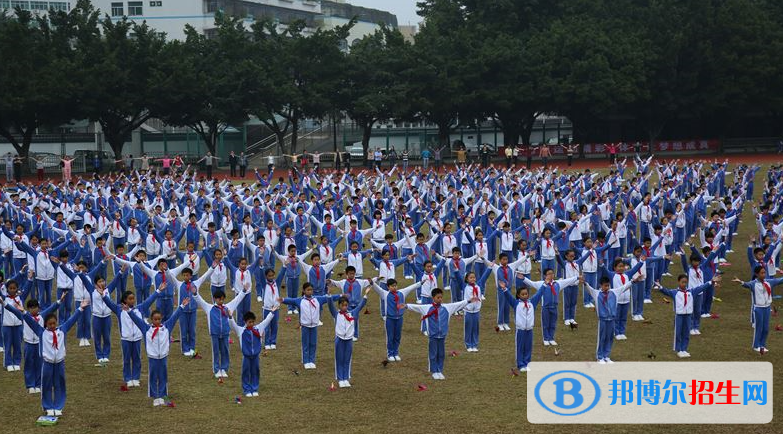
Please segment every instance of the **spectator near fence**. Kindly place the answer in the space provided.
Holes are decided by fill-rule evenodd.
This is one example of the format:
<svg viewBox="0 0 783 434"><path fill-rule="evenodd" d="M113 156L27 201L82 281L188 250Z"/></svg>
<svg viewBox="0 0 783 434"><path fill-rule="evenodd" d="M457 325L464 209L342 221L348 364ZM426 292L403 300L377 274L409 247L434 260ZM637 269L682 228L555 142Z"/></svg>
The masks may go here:
<svg viewBox="0 0 783 434"><path fill-rule="evenodd" d="M238 162L238 159L234 151L231 151L229 157L230 176L235 178L236 174L236 170Z"/></svg>
<svg viewBox="0 0 783 434"><path fill-rule="evenodd" d="M212 173L213 167L216 163L219 158L213 155L208 151L206 155L201 159L197 163L205 162L206 173L207 179L212 179Z"/></svg>
<svg viewBox="0 0 783 434"><path fill-rule="evenodd" d="M511 146L506 146L504 152L506 158L506 162L507 168L510 168L513 160L513 150Z"/></svg>
<svg viewBox="0 0 783 434"><path fill-rule="evenodd" d="M443 150L445 146L443 146L436 148L433 152L433 153L435 164L436 169L440 169L442 165L442 150Z"/></svg>
<svg viewBox="0 0 783 434"><path fill-rule="evenodd" d="M14 159L13 155L9 152L8 152L5 157L6 169L6 182L10 183L13 179L14 173Z"/></svg>
<svg viewBox="0 0 783 434"><path fill-rule="evenodd" d="M539 154L542 161L542 164L544 168L548 168L548 159L551 155L550 150L548 145L544 143L543 142L540 146L540 152Z"/></svg>
<svg viewBox="0 0 783 434"><path fill-rule="evenodd" d="M423 162L423 167L425 170L428 169L430 157L431 157L431 153L429 149L425 149L421 154Z"/></svg>
<svg viewBox="0 0 783 434"><path fill-rule="evenodd" d="M239 157L239 161L240 177L243 178L245 177L248 164L248 156L243 152L241 152Z"/></svg>

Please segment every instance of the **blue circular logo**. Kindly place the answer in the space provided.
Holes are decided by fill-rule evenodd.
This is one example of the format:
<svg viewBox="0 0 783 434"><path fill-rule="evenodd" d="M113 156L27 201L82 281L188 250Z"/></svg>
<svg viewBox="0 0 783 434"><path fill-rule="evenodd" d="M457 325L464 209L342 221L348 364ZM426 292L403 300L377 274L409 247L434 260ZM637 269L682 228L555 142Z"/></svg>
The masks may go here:
<svg viewBox="0 0 783 434"><path fill-rule="evenodd" d="M582 414L594 408L599 401L601 393L599 385L593 378L581 372L570 370L565 370L552 373L541 379L535 387L534 394L538 403L549 412L562 416L574 416ZM545 404L541 397L541 388L546 385L547 389L554 388L555 401L549 405ZM584 385L592 386L592 390L584 387Z"/></svg>

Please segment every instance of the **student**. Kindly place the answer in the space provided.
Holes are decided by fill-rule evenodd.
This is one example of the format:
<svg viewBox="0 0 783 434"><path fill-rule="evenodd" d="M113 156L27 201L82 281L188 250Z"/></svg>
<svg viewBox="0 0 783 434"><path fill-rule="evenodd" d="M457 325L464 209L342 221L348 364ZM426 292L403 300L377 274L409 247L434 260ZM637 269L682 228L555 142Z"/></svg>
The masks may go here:
<svg viewBox="0 0 783 434"><path fill-rule="evenodd" d="M28 313L23 314L10 304L6 305L8 310L18 318L22 319L39 338L42 363L41 372L42 406L48 416L61 416L66 397L65 367L64 362L66 354L66 335L90 301L85 299L75 313L58 327L55 313L50 313L45 317L43 326Z"/></svg>
<svg viewBox="0 0 783 434"><path fill-rule="evenodd" d="M388 279L385 283L387 290L379 285L380 278L371 279L372 285L372 289L378 293L381 298L385 300L385 310L382 314L385 319L385 326L387 350L387 360L390 362L401 361L399 354L399 349L402 331L404 310L401 306L405 305L405 299L408 294L421 286L420 282L414 284L402 289L397 289L397 281L394 279ZM364 303L365 296L361 303Z"/></svg>
<svg viewBox="0 0 783 434"><path fill-rule="evenodd" d="M84 310L83 314L79 316L76 328L76 336L79 341L79 347L86 347L91 346L90 341L92 334L92 306L88 305ZM85 286L80 278L72 279L63 271L62 267L58 267L58 280L60 276L62 272L62 278L71 280L73 283L73 297L77 305L81 304L82 300L91 298L91 294L86 290ZM97 264L88 272L86 262L79 260L75 266L71 263L65 264L65 267L74 272L85 273L92 282L100 271L102 267L105 267L106 263L102 261Z"/></svg>
<svg viewBox="0 0 783 434"><path fill-rule="evenodd" d="M336 309L331 301L329 304L330 312L335 320L335 375L340 388L350 387L353 343L355 318L359 315L361 309L365 306L370 289L368 286L365 290L362 302L349 312L349 298L341 295L337 302L338 308Z"/></svg>
<svg viewBox="0 0 783 434"><path fill-rule="evenodd" d="M239 338L240 347L243 357L241 372L241 377L243 393L247 397L258 397L260 373L259 355L261 354L261 347L264 341L264 334L267 327L272 321L274 317L274 313L279 309L279 305L272 309L261 323L256 324L256 317L254 313L250 311L245 312L243 318L245 326L241 327L234 321L233 317L229 317L229 323Z"/></svg>
<svg viewBox="0 0 783 434"><path fill-rule="evenodd" d="M2 330L4 345L4 366L8 372L19 371L22 358L23 321L11 315L3 315L2 322ZM23 310L23 303L32 287L32 270L28 274L28 279L25 279L25 287L20 293L17 281L14 279L7 281L4 287L6 292L2 295L6 306L13 306L19 311Z"/></svg>
<svg viewBox="0 0 783 434"><path fill-rule="evenodd" d="M63 264L60 264L60 268L73 280L80 279L87 293L90 294L92 310L92 334L94 335L95 347L95 354L99 363L104 364L109 363L109 359L111 352L111 318L112 312L109 308L103 301L103 295L96 290L96 288L105 289L110 295L117 287L120 280L114 279L107 287L105 279L97 275L94 282L84 273L75 274ZM127 273L127 267L123 266L123 273ZM104 262L108 259L104 257Z"/></svg>
<svg viewBox="0 0 783 434"><path fill-rule="evenodd" d="M300 313L300 319L302 346L302 362L305 369L316 369L317 331L318 324L320 321L320 305L328 303L329 301L338 299L340 295L313 296L313 287L309 282L302 285L302 297L298 298L278 298L278 302L291 306L297 307Z"/></svg>
<svg viewBox="0 0 783 434"><path fill-rule="evenodd" d="M516 289L516 299L512 298L508 288L505 282L501 282L500 290L515 313L515 324L516 332L515 336L516 356L517 369L521 372L526 372L530 370L528 367L532 357L532 347L533 335L532 330L534 325L535 309L538 304L542 299L543 291L538 291L533 297L529 299L529 289L523 286Z"/></svg>
<svg viewBox="0 0 783 434"><path fill-rule="evenodd" d="M145 347L148 359L148 371L149 379L148 396L153 398L153 406L157 407L166 404L164 399L168 394L167 386L168 382L167 360L170 349L171 332L181 313L181 309L189 304L191 298L185 298L178 308L173 312L169 319L164 322L162 313L154 309L149 319L149 325L136 315L128 315L141 331L145 338ZM128 309L127 305L122 309Z"/></svg>
<svg viewBox="0 0 783 434"><path fill-rule="evenodd" d="M106 305L118 317L118 327L120 331L120 340L123 357L123 380L128 388L133 387L140 387L141 363L141 348L142 332L133 322L130 316L135 315L143 320L142 312L146 312L160 293L160 289L156 291L137 307L135 294L130 291L123 291L119 305L113 302L107 293L100 288L96 288Z"/></svg>
<svg viewBox="0 0 783 434"><path fill-rule="evenodd" d="M432 291L433 304L409 304L404 306L422 315L422 321L427 321L427 326L429 342L429 369L433 379L446 380L443 371L445 356L445 342L448 332L450 317L467 306L468 303L480 301L480 299L466 299L460 302L446 304L442 304L443 298L443 290L435 287Z"/></svg>
<svg viewBox="0 0 783 434"><path fill-rule="evenodd" d="M311 254L313 250L309 250L303 254L299 255L296 254L297 250L296 245L292 244L287 247L288 256L281 255L275 252L276 257L283 263L283 269L278 279L286 278L286 287L288 298L294 298L296 294L296 290L299 286L299 279L303 268L301 265L307 256ZM289 308L287 313L290 315L299 312Z"/></svg>
<svg viewBox="0 0 783 434"><path fill-rule="evenodd" d="M207 317L208 328L212 343L213 371L215 378L227 378L230 364L228 342L230 330L228 320L231 316L229 312L233 312L236 308L249 293L251 289L248 287L236 296L230 303L224 305L225 299L225 293L219 290L214 294L213 298L214 304L207 303L198 293L199 287L192 284L191 290L192 298L205 313Z"/></svg>
<svg viewBox="0 0 783 434"><path fill-rule="evenodd" d="M147 254L145 250L138 250L134 256L135 262L128 261L119 257L115 258L113 262L125 265L131 268L133 277L133 285L135 290L136 300L141 305L139 307L150 306L143 304L150 295L150 290L156 273L153 269L158 262L166 257L162 255L156 257L151 260L147 261ZM148 310L139 310L144 318L149 316Z"/></svg>
<svg viewBox="0 0 783 434"><path fill-rule="evenodd" d="M346 279L337 281L329 280L329 284L341 289L343 294L347 296L349 300L349 310L354 310L357 305L361 302L362 295L362 289L370 285L371 284L369 280L361 279L356 279L356 269L350 265L345 268ZM353 341L357 341L359 337L359 321L357 316L354 321L354 327L355 335Z"/></svg>
<svg viewBox="0 0 783 434"><path fill-rule="evenodd" d="M537 291L544 291L541 316L542 316L542 330L544 346L558 346L557 342L554 340L557 322L557 310L561 289L575 284L580 280L578 276L567 279L554 280L555 274L553 270L548 268L544 270L545 279L542 281L532 281L524 277L524 283L529 287L537 288Z"/></svg>
<svg viewBox="0 0 783 434"><path fill-rule="evenodd" d="M24 375L25 387L30 394L41 392L41 374L42 364L40 350L40 341L39 337L29 325L24 323L23 338L25 343L24 352ZM59 308L59 304L65 301L64 293L61 298L44 310L39 312L40 306L37 300L31 299L26 302L27 312L39 325L44 326L44 318L53 313Z"/></svg>
<svg viewBox="0 0 783 434"><path fill-rule="evenodd" d="M482 296L483 292L482 288L493 270L487 267L477 281L476 273L472 272L468 272L464 280L465 297L471 300L479 299L471 302L465 307L464 332L464 342L468 352L478 352L479 336L480 312L482 305Z"/></svg>
<svg viewBox="0 0 783 434"><path fill-rule="evenodd" d="M707 282L696 287L688 289L688 276L684 274L678 276L678 289L665 289L658 282L656 285L660 292L671 297L673 301L675 314L674 335L674 350L679 358L686 358L691 356L687 351L688 347L691 327L691 318L693 313L694 299L694 295L703 293L708 286L714 284L711 282Z"/></svg>
<svg viewBox="0 0 783 434"><path fill-rule="evenodd" d="M735 277L733 281L739 283L744 287L751 291L752 302L753 310L752 319L754 330L753 349L757 352L767 353L766 343L769 330L769 323L772 299L773 299L772 288L783 283L783 278L775 279L766 279L766 269L762 266L758 266L754 269L755 279L748 282L744 282Z"/></svg>
<svg viewBox="0 0 783 434"><path fill-rule="evenodd" d="M595 301L598 320L596 358L599 364L610 364L614 363L610 357L613 342L615 333L615 321L618 311L618 297L620 293L627 292L633 283L630 279L623 285L615 288L611 288L611 280L606 275L600 279L600 290L597 290L588 283L584 282L585 288L588 290Z"/></svg>

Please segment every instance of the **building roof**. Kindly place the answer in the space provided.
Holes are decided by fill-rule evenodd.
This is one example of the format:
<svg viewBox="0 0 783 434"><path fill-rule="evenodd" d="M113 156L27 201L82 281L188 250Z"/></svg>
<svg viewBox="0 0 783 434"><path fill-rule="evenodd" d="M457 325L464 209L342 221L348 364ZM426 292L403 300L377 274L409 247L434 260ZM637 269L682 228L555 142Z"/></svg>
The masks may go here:
<svg viewBox="0 0 783 434"><path fill-rule="evenodd" d="M331 16L349 19L356 17L361 21L373 23L383 23L391 27L397 28L398 24L396 15L389 12L375 9L352 5L351 4L327 0L321 0L321 7L323 16Z"/></svg>

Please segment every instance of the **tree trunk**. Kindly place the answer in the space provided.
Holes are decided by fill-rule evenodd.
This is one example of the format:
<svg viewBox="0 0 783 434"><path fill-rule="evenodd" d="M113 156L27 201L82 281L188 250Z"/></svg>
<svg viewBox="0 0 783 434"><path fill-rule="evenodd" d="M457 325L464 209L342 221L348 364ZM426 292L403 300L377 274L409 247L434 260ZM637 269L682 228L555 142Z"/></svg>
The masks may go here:
<svg viewBox="0 0 783 434"><path fill-rule="evenodd" d="M296 114L291 122L292 129L291 138L291 154L296 155L298 136L299 117ZM303 151L304 153L304 148Z"/></svg>
<svg viewBox="0 0 783 434"><path fill-rule="evenodd" d="M536 117L536 113L531 113L524 116L521 125L521 129L520 133L522 141L525 146L530 145L530 136L531 136Z"/></svg>
<svg viewBox="0 0 783 434"><path fill-rule="evenodd" d="M123 138L115 136L107 136L107 140L109 144L115 155L115 159L122 160L123 150L125 144L125 140Z"/></svg>
<svg viewBox="0 0 783 434"><path fill-rule="evenodd" d="M373 121L368 123L362 123L362 137L363 159L363 163L365 167L368 167L369 153L369 143L372 135L372 131Z"/></svg>

